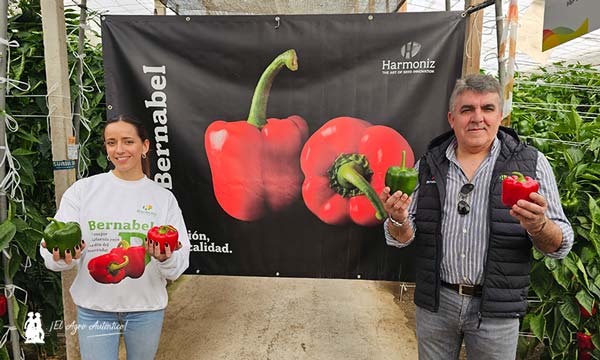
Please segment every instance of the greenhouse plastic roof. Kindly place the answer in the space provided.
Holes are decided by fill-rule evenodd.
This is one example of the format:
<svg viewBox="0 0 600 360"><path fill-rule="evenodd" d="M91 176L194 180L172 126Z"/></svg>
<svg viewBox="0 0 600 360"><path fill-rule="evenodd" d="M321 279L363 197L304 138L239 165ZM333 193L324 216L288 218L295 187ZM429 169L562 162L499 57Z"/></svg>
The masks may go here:
<svg viewBox="0 0 600 360"><path fill-rule="evenodd" d="M344 13L372 13L393 12L398 8L399 0L282 0L161 0L167 7L167 15L210 15L273 14L321 14ZM578 62L600 67L600 29L568 42L545 52L541 52L541 43L543 23L544 0L519 0L519 17L517 65L517 71L528 72L536 69L541 65L562 61L569 63ZM153 15L155 0L87 0L87 6L101 15L108 14ZM490 6L474 16L484 15L482 37L481 68L491 72L497 72L495 17L495 6ZM445 11L446 0L407 0L407 12L423 11ZM464 0L450 0L451 10L463 10ZM65 0L65 6L76 6L81 0ZM505 14L508 7L508 0L503 0L503 10Z"/></svg>

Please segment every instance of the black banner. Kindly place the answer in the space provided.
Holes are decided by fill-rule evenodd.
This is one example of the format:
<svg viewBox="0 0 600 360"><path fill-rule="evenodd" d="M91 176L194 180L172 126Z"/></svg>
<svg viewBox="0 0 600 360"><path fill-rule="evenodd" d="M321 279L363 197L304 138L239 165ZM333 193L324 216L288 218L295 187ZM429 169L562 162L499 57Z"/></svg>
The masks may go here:
<svg viewBox="0 0 600 360"><path fill-rule="evenodd" d="M459 12L354 15L254 16L106 16L102 26L108 118L125 113L144 120L151 134L151 152L154 180L173 191L182 209L192 244L189 274L197 274L413 280L411 247L400 250L386 245L376 200L371 197L382 190L385 171L389 165L400 165L404 149L408 167L423 154L430 139L449 129L447 121L448 96L461 71L465 23Z"/></svg>

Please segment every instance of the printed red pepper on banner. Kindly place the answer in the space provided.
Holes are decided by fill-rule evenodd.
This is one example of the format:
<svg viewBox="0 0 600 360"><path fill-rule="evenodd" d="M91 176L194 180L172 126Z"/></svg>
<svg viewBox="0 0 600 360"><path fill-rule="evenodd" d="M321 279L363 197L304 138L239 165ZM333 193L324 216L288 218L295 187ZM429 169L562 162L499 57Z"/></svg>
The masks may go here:
<svg viewBox="0 0 600 360"><path fill-rule="evenodd" d="M256 87L247 121L224 122L219 120L210 124L205 133L205 147L211 171L215 196L222 209L231 216L239 220L252 221L262 218L267 208L276 211L284 208L299 197L302 180L299 163L299 157L302 146L308 135L308 126L300 116L293 115L285 119L266 118L267 101L274 78L284 65L293 72L298 68L296 50L290 49L275 58L262 74Z"/></svg>
<svg viewBox="0 0 600 360"><path fill-rule="evenodd" d="M506 207L511 207L522 199L527 201L531 201L529 197L530 193L539 191L539 186L538 182L529 176L524 176L522 173L514 171L512 176L506 176L502 182L502 202Z"/></svg>
<svg viewBox="0 0 600 360"><path fill-rule="evenodd" d="M155 226L150 229L147 234L147 241L158 242L160 246L161 253L165 253L165 244L169 244L168 245L171 251L175 251L178 247L178 232L176 228L171 225L164 225L160 226Z"/></svg>
<svg viewBox="0 0 600 360"><path fill-rule="evenodd" d="M350 117L338 117L327 122L308 139L302 151L301 160L301 167L305 177L302 189L303 198L309 210L325 223L335 225L344 223L351 219L355 223L365 226L374 225L384 220L387 215L378 196L385 186L384 182L387 168L402 164L402 152L406 151L406 166L412 167L414 163L414 155L410 146L403 136L390 127L378 125L374 126L366 121Z"/></svg>

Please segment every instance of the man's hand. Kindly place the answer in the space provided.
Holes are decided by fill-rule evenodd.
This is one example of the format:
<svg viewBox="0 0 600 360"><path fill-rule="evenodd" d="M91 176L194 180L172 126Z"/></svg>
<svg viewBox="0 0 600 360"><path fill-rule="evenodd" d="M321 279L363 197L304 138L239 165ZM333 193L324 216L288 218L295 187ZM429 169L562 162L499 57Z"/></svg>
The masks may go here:
<svg viewBox="0 0 600 360"><path fill-rule="evenodd" d="M75 255L71 254L71 253L69 249L65 250L65 256L64 260L66 264L70 264L71 263L73 259L79 259L83 250L85 247L85 241L83 240L82 239L80 245L76 245L75 248ZM53 259L54 261L58 261L61 259L59 251L60 250L56 247L57 248L52 249ZM42 247L46 248L46 244L44 240L42 240L41 243Z"/></svg>
<svg viewBox="0 0 600 360"><path fill-rule="evenodd" d="M521 225L528 233L537 249L543 252L548 253L556 252L562 244L563 236L561 229L552 221L547 218L545 214L547 210L547 201L543 196L536 192L530 194L530 201L520 200L511 208L510 215L518 219Z"/></svg>
<svg viewBox="0 0 600 360"><path fill-rule="evenodd" d="M518 219L522 227L531 234L536 234L542 231L545 224L548 220L545 215L547 208L547 203L545 197L536 192L530 194L531 201L520 200L510 209L510 215Z"/></svg>
<svg viewBox="0 0 600 360"><path fill-rule="evenodd" d="M402 223L406 221L408 217L408 209L411 202L411 198L406 194L399 191L395 193L390 195L390 187L385 187L379 197L384 205L384 207L389 216L395 220Z"/></svg>
<svg viewBox="0 0 600 360"><path fill-rule="evenodd" d="M400 243L405 243L411 240L413 236L413 230L408 218L409 216L408 209L411 203L411 197L404 193L398 191L390 195L390 188L386 186L379 196L390 219L387 223L387 229L390 235ZM396 225L390 220L392 219L397 223L402 224L403 225Z"/></svg>

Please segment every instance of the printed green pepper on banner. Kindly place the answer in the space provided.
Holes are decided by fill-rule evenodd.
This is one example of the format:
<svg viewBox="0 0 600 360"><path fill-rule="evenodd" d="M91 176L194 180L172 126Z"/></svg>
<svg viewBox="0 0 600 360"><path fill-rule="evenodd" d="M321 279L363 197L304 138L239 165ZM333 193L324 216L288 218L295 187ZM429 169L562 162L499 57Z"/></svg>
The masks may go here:
<svg viewBox="0 0 600 360"><path fill-rule="evenodd" d="M58 248L61 258L65 258L65 251L68 250L73 255L75 255L75 247L81 243L82 238L82 234L80 226L77 222L62 222L52 218L47 218L50 222L44 230L43 234L47 249L51 252L56 248Z"/></svg>
<svg viewBox="0 0 600 360"><path fill-rule="evenodd" d="M343 224L351 220L357 224L365 226L377 225L388 216L377 194L383 190L386 171L390 167L401 163L402 151L406 152L406 162L410 167L414 162L414 154L406 139L395 130L387 126L375 125L360 119L349 117L338 117L327 122L309 138L303 149L301 159L301 168L305 175L302 191L303 198L309 210L325 223L335 225Z"/></svg>

